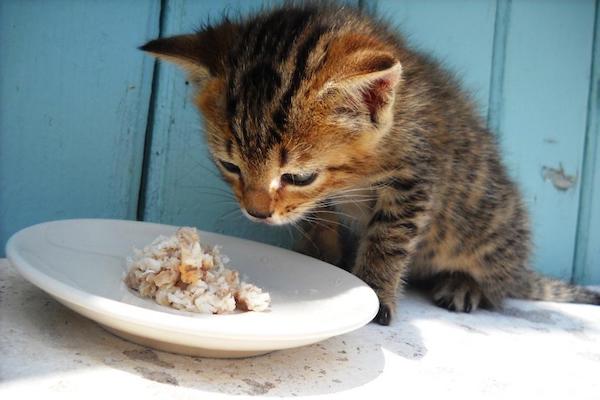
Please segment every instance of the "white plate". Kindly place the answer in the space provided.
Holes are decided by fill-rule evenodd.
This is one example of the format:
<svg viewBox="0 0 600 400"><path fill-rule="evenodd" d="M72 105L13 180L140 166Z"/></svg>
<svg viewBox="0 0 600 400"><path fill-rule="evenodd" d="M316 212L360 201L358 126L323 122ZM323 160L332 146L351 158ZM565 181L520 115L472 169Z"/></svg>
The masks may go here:
<svg viewBox="0 0 600 400"><path fill-rule="evenodd" d="M324 262L283 249L254 242L207 232L200 232L201 238L205 243L221 245L223 253L231 258L230 266L240 271L242 277L269 292L272 298L272 310L265 312L251 312L222 315L206 315L183 312L159 305L148 299L141 299L127 289L123 282L126 267L125 258L131 254L133 247L141 248L160 234L171 235L177 227L149 223L113 220L82 219L50 222L29 227L15 234L9 241L6 249L9 260L24 277L68 307L102 325L113 333L132 341L170 352L215 357L243 357L310 344L357 329L371 321L378 309L378 301L374 292L363 282L349 273Z"/></svg>

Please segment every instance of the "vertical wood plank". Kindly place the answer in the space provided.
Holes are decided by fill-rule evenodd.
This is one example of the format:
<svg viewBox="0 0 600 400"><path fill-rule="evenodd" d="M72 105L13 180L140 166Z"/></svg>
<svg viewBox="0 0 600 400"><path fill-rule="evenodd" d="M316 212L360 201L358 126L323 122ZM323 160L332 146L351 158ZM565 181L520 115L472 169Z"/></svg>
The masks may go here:
<svg viewBox="0 0 600 400"><path fill-rule="evenodd" d="M503 100L504 78L504 74L506 59L506 46L510 21L510 7L513 0L497 0L494 35L490 87L490 93L487 119L488 127L491 131L498 135L501 130L501 120Z"/></svg>
<svg viewBox="0 0 600 400"><path fill-rule="evenodd" d="M581 178L594 20L594 0L563 1L559 0L535 1L513 0L510 11L510 23L507 41L502 105L499 118L502 145L512 173L521 182L527 203L531 212L535 243L534 266L545 273L565 279L571 278L579 200L578 184Z"/></svg>
<svg viewBox="0 0 600 400"><path fill-rule="evenodd" d="M102 217L135 218L153 62L135 49L144 39L156 35L158 24L159 2L123 2L119 1L85 2L63 0L48 2L22 1L0 1L0 36L3 40L0 55L0 173L0 253L4 253L4 243L13 232L28 225L51 219L78 217Z"/></svg>
<svg viewBox="0 0 600 400"><path fill-rule="evenodd" d="M194 90L191 85L187 85L185 73L169 63L159 63L158 68L158 80L156 90L156 107L152 123L152 132L145 192L144 220L180 225L190 225L205 230L229 234L282 245L289 244L288 227L274 228L252 223L242 216L229 188L220 178L211 160L203 135L203 122L192 100ZM225 11L233 15L258 9L265 3L258 0L240 0L218 1L167 0L164 12L164 36L190 32L208 20L218 20Z"/></svg>
<svg viewBox="0 0 600 400"><path fill-rule="evenodd" d="M486 116L488 108L494 37L494 25L496 14L496 0L457 0L453 1L439 0L424 1L420 0L379 0L364 2L363 7L376 12L395 27L407 37L409 44L434 56L441 61L463 81L479 106L482 116Z"/></svg>
<svg viewBox="0 0 600 400"><path fill-rule="evenodd" d="M584 159L581 181L581 189L576 248L574 264L574 281L581 284L600 284L600 150L600 34L600 11L598 1L596 1L592 74L590 85Z"/></svg>

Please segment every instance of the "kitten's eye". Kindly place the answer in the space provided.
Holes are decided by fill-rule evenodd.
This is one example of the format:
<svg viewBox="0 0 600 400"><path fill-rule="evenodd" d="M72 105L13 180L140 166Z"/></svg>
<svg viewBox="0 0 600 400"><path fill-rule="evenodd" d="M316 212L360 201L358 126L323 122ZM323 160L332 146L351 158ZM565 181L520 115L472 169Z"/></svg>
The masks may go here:
<svg viewBox="0 0 600 400"><path fill-rule="evenodd" d="M316 179L318 174L315 172L312 173L292 174L285 173L281 177L282 184L283 183L298 186L306 186L311 184Z"/></svg>
<svg viewBox="0 0 600 400"><path fill-rule="evenodd" d="M240 172L241 172L239 167L232 163L221 160L219 160L219 161L225 170L231 173L238 174L239 176Z"/></svg>

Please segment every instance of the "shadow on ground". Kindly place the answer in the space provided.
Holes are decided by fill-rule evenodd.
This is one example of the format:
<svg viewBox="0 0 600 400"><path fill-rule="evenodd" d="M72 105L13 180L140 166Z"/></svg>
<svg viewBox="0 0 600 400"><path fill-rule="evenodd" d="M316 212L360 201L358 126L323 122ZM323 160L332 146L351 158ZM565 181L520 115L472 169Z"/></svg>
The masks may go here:
<svg viewBox="0 0 600 400"><path fill-rule="evenodd" d="M79 369L107 366L151 381L208 392L243 395L293 396L325 394L343 391L367 384L382 373L385 361L380 336L370 330L382 330L386 336L402 338L393 350L407 359L422 358L425 352L418 331L408 322L400 322L394 327L380 327L372 324L360 330L316 344L300 348L276 352L259 357L232 360L199 358L156 351L121 339L104 330L100 326L68 309L43 292L22 279L16 272L10 270L8 279L2 274L2 327L0 333L10 348L3 362L6 366L25 359L33 360L27 367L14 370L3 368L3 381L36 377ZM43 358L34 355L43 354Z"/></svg>

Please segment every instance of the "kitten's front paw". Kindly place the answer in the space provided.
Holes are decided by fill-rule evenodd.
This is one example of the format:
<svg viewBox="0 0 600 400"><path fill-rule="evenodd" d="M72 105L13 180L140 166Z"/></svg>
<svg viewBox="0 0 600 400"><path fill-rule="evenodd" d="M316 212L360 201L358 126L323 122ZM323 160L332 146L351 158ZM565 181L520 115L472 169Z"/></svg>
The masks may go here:
<svg viewBox="0 0 600 400"><path fill-rule="evenodd" d="M392 309L388 306L384 304L380 303L379 310L373 321L381 325L387 326L390 324L392 316Z"/></svg>
<svg viewBox="0 0 600 400"><path fill-rule="evenodd" d="M396 296L382 290L378 288L373 288L377 294L379 301L379 309L377 314L372 321L384 326L388 326L393 318L395 313L396 307Z"/></svg>
<svg viewBox="0 0 600 400"><path fill-rule="evenodd" d="M379 300L379 309L377 314L372 321L385 326L390 325L392 319L395 311L397 297L395 288L387 282L380 279L375 275L371 274L369 270L364 268L359 269L355 267L353 273L374 290Z"/></svg>

